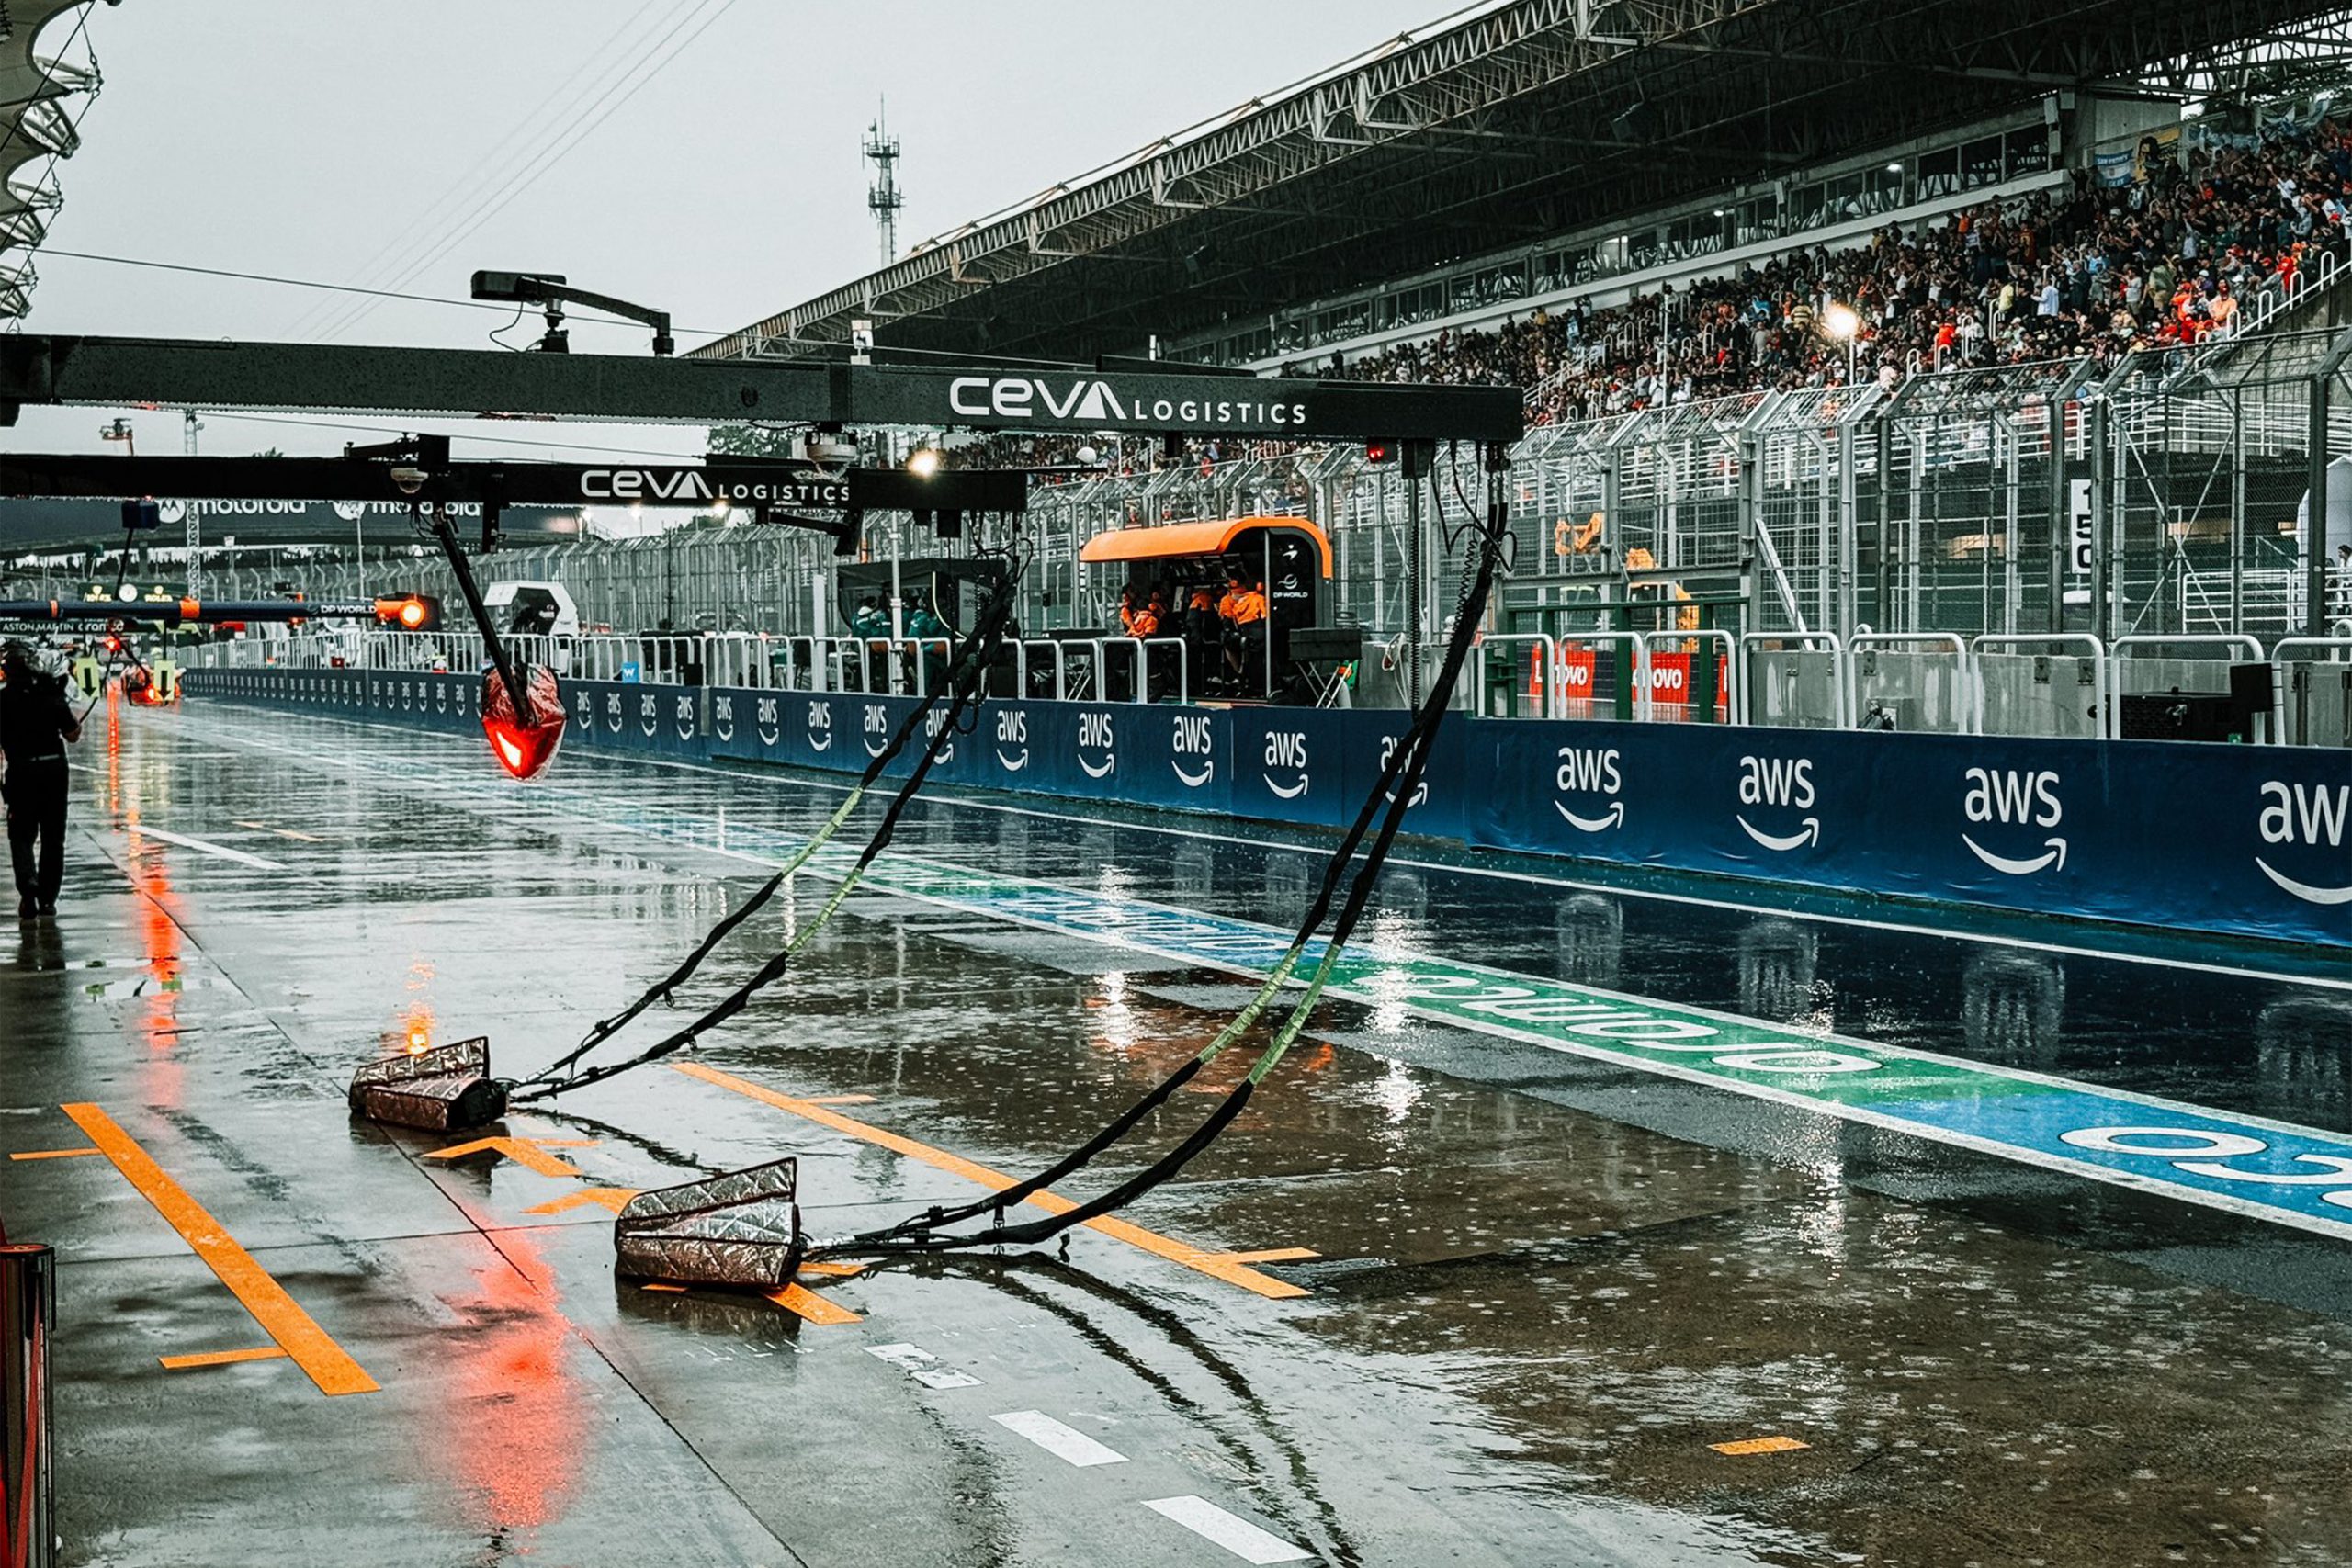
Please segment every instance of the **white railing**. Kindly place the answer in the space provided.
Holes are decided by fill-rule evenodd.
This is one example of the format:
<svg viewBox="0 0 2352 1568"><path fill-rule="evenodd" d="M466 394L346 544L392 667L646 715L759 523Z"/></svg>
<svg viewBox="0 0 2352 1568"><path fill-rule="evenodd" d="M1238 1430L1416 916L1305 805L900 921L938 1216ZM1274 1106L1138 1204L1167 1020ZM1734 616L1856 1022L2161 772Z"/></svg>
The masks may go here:
<svg viewBox="0 0 2352 1568"><path fill-rule="evenodd" d="M1850 639L1844 662L1847 687L1846 708L1849 716L1862 713L1863 653L1880 649L1889 650L1949 649L1956 660L1955 712L1959 734L1982 733L1982 692L1977 688L1972 656L1966 641L1957 633L1886 633L1860 631Z"/></svg>
<svg viewBox="0 0 2352 1568"><path fill-rule="evenodd" d="M2101 640L2090 633L2044 633L2041 634L1983 634L1968 645L1978 671L1977 706L1980 717L1989 716L1987 659L2052 658L2068 657L2046 651L2052 649L2088 649L2087 663L2093 677L2093 706L2088 716L2094 738L2113 738L2117 720L2109 694L2109 660ZM2002 733L2042 733L2038 730L2008 730Z"/></svg>
<svg viewBox="0 0 2352 1568"><path fill-rule="evenodd" d="M1959 733L2114 739L2120 734L2120 704L2137 675L2176 660L2157 649L2203 649L2213 662L2270 663L2279 671L2277 703L2259 739L2271 743L2335 745L2341 705L2332 683L2299 720L2290 705L2295 671L2342 671L2352 666L2352 623L2338 623L2330 637L2284 637L2266 651L2259 638L2235 634L2137 634L2109 644L2090 634L1860 633L1848 644L1826 633L1755 632L1735 637L1722 629L1495 634L1481 639L1482 656L1506 650L1512 688L1536 670L1544 679L1535 717L1554 720L1613 719L1622 712L1646 723L1698 720L1696 678L1686 705L1659 703L1653 682L1663 655L1688 653L1693 664L1720 651L1729 666L1720 692L1731 725L1850 728L1871 695L1863 666L1871 654L1905 649L1948 655L1953 663L1955 709L1945 728ZM757 635L667 640L648 669L654 684L685 685L690 673L724 686L847 692L926 692L929 659L952 652L952 639ZM187 670L354 670L474 674L485 667L480 640L462 634L329 632L196 644L179 652ZM1121 700L1146 703L1157 649L1173 649L1175 702L1191 702L1190 648L1182 637L1031 639L1012 643L1015 681L1025 697L1035 660L1051 659L1054 699L1103 701L1102 678L1121 658L1109 645L1124 642L1136 684ZM509 638L517 658L590 680L608 680L645 650L640 637ZM1618 690L1597 697L1598 682L1575 697L1567 676L1580 653L1612 650ZM1773 655L1813 655L1818 664L1780 670L1782 700L1767 707L1755 697ZM1456 699L1481 717L1501 713L1484 665Z"/></svg>
<svg viewBox="0 0 2352 1568"><path fill-rule="evenodd" d="M1849 682L1846 669L1847 652L1843 640L1832 632L1744 632L1737 640L1737 674L1747 712L1752 716L1761 707L1755 694L1755 680L1759 669L1758 654L1826 655L1831 710L1828 728L1849 728L1855 721L1848 703ZM1791 665L1789 674L1801 680L1803 670Z"/></svg>
<svg viewBox="0 0 2352 1568"><path fill-rule="evenodd" d="M1698 697L1700 660L1708 649L1721 648L1721 675L1714 683L1729 724L1747 723L1746 694L1739 677L1738 642L1723 628L1692 628L1635 632L1645 672L1637 705L1637 716L1647 721L1714 722L1712 711L1702 719ZM1658 660L1660 653L1690 657L1683 704L1660 703L1657 696L1661 676ZM1692 648L1671 648L1668 643L1699 644Z"/></svg>

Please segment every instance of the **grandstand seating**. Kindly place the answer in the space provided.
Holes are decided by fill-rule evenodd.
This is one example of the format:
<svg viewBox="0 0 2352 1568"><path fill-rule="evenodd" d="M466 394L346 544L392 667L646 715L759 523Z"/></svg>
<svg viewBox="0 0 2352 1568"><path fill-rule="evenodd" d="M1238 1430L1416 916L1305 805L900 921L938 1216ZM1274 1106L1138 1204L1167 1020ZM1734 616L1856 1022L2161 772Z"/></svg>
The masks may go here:
<svg viewBox="0 0 2352 1568"><path fill-rule="evenodd" d="M2144 142L2130 185L2105 187L2085 170L2068 189L1992 202L1909 231L1893 222L1852 250L1796 247L1761 267L1635 298L1611 310L1537 312L1493 330L1444 333L1346 363L1340 374L1378 380L1516 384L1528 388L1533 423L1575 420L1767 388L1825 384L1842 378L1850 344L1831 329L1840 304L1858 318L1850 351L1859 368L1888 380L1936 370L2089 355L2106 363L2132 351L2228 333L2295 293L2325 256L2340 262L2352 249L2352 136L2325 120L2311 131L2274 130L2254 146L2178 155ZM1330 373L1320 360L1298 367Z"/></svg>

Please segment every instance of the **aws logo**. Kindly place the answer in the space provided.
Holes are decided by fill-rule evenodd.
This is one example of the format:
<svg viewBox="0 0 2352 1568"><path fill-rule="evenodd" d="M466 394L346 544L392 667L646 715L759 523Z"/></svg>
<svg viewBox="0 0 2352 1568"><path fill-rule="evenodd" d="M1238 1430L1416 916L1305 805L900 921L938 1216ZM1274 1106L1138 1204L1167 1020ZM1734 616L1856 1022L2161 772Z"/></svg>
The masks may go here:
<svg viewBox="0 0 2352 1568"><path fill-rule="evenodd" d="M1116 765L1114 723L1114 715L1105 709L1080 712L1077 734L1077 756L1080 767L1090 778L1102 779L1111 775ZM1100 754L1100 764L1090 756L1090 752Z"/></svg>
<svg viewBox="0 0 2352 1568"><path fill-rule="evenodd" d="M888 721L887 707L877 704L866 704L864 708L861 740L870 757L879 757L888 747Z"/></svg>
<svg viewBox="0 0 2352 1568"><path fill-rule="evenodd" d="M1555 787L1560 795L1595 795L1611 797L1608 810L1590 818L1571 810L1560 798L1553 802L1555 811L1575 829L1585 833L1599 833L1623 826L1626 808L1622 797L1621 753L1617 749L1563 747L1558 749Z"/></svg>
<svg viewBox="0 0 2352 1568"><path fill-rule="evenodd" d="M658 734L661 724L659 696L652 692L639 694L639 729L642 736L650 739Z"/></svg>
<svg viewBox="0 0 2352 1568"><path fill-rule="evenodd" d="M681 694L673 702L673 728L680 740L692 739L696 730L699 720L696 699L692 695Z"/></svg>
<svg viewBox="0 0 2352 1568"><path fill-rule="evenodd" d="M755 732L763 746L774 747L780 739L780 705L777 698L763 697L756 700L754 715Z"/></svg>
<svg viewBox="0 0 2352 1568"><path fill-rule="evenodd" d="M1269 731L1265 739L1262 777L1268 787L1276 796L1286 800L1299 798L1308 793L1311 784L1307 739L1303 731ZM1295 782L1286 784L1275 776L1277 772L1295 774Z"/></svg>
<svg viewBox="0 0 2352 1568"><path fill-rule="evenodd" d="M1813 762L1811 758L1782 759L1743 756L1739 761L1738 800L1747 807L1770 807L1810 813L1817 799L1812 774ZM1804 847L1819 845L1821 824L1818 816L1807 815L1801 818L1799 830L1790 834L1768 834L1751 823L1744 813L1736 813L1736 822L1755 843L1775 852L1785 852Z"/></svg>
<svg viewBox="0 0 2352 1568"><path fill-rule="evenodd" d="M1214 742L1210 718L1205 716L1176 716L1173 721L1173 754L1171 766L1180 782L1188 789L1199 789L1208 784L1216 775L1213 751ZM1187 767L1187 758L1198 760L1196 769Z"/></svg>
<svg viewBox="0 0 2352 1568"><path fill-rule="evenodd" d="M831 729L831 708L827 703L812 701L808 704L805 725L808 742L812 751L822 752L829 750L833 739Z"/></svg>
<svg viewBox="0 0 2352 1568"><path fill-rule="evenodd" d="M948 725L950 715L946 709L934 708L925 715L925 738L927 742L936 741ZM934 760L936 764L944 764L952 761L956 746L952 739L938 748Z"/></svg>
<svg viewBox="0 0 2352 1568"><path fill-rule="evenodd" d="M2331 786L2268 781L2261 785L2260 795L2264 805L2256 825L2264 844L2277 848L2296 845L2342 852L2347 822L2352 820L2352 785ZM2258 853L2255 863L2277 886L2300 899L2327 907L2352 903L2352 885L2335 886L2315 886L2287 876ZM2332 858L2339 875L2350 870L2340 852Z"/></svg>
<svg viewBox="0 0 2352 1568"><path fill-rule="evenodd" d="M734 733L734 700L731 695L714 695L712 702L712 720L713 733L723 741L731 740Z"/></svg>
<svg viewBox="0 0 2352 1568"><path fill-rule="evenodd" d="M607 692L605 712L605 728L612 735L618 736L625 732L627 725L625 709L621 694L617 692Z"/></svg>
<svg viewBox="0 0 2352 1568"><path fill-rule="evenodd" d="M1963 815L1972 825L2006 824L2045 829L2056 828L2063 820L2063 806L2056 793L2061 781L2056 772L1979 768L1965 769L1962 778L1967 786L1962 804ZM2042 840L2043 853L2029 858L2009 858L1988 851L1968 831L1962 831L1963 843L1984 864L2005 874L2025 876L2064 867L2069 844L2064 837L2053 835Z"/></svg>
<svg viewBox="0 0 2352 1568"><path fill-rule="evenodd" d="M1385 774L1391 762L1400 737L1383 736L1379 763ZM1408 804L1408 809L1425 804L1430 795L1425 773L1418 783ZM1396 798L1393 790L1385 790L1383 797L1392 801Z"/></svg>
<svg viewBox="0 0 2352 1568"><path fill-rule="evenodd" d="M1024 770L1030 760L1026 733L1026 712L1005 708L997 715L994 738L996 757L1002 769L1016 773ZM1017 748L1017 751L1008 754L1008 747Z"/></svg>

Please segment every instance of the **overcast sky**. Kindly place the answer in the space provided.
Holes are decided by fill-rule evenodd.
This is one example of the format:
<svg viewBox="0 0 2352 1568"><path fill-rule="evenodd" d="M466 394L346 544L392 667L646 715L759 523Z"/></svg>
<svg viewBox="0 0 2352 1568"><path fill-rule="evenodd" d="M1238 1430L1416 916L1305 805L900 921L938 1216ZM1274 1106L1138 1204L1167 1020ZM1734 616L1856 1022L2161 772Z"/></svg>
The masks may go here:
<svg viewBox="0 0 2352 1568"><path fill-rule="evenodd" d="M28 331L476 346L508 316L385 300L353 321L347 296L79 261L54 252L78 251L463 299L476 267L560 272L580 285L672 310L683 345L748 323L871 269L877 255L859 144L881 98L903 147L900 248L1012 203L1432 19L1445 0L870 0L856 8L786 0L129 0L89 10L105 90L83 119L84 148L59 167L66 202L37 262L40 278ZM201 437L206 453L327 451L372 435L217 417ZM2 439L19 450L97 450L106 410L29 410ZM699 432L545 426L547 438L698 451ZM178 414L131 412L142 454L181 450ZM578 323L572 344L582 351L644 353L641 332ZM529 343L535 316L511 335Z"/></svg>

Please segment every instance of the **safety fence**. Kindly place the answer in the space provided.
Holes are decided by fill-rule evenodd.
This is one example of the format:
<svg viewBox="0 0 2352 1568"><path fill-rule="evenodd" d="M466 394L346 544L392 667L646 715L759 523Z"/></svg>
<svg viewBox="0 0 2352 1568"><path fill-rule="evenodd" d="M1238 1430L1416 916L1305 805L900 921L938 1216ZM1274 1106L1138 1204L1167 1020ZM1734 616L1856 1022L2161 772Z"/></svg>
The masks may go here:
<svg viewBox="0 0 2352 1568"><path fill-rule="evenodd" d="M1908 900L2352 948L2352 785L2341 753L2307 749L1629 723L1464 719L1447 726L1407 818L1410 831L1479 847ZM1175 707L1007 699L984 705L976 728L949 741L933 775L943 784L1332 829L1349 819L1408 724L1402 711ZM589 752L777 764L853 773L884 748L915 699L882 694L571 682L567 744ZM462 731L475 728L475 682L448 673L212 670L186 676L190 694Z"/></svg>
<svg viewBox="0 0 2352 1568"><path fill-rule="evenodd" d="M2089 634L1829 633L1696 631L1489 634L1453 694L1456 707L1484 716L2088 739L2187 738L2224 731L2254 743L2352 747L2352 626L2334 637L2261 639L2225 634L2136 635L2106 644ZM953 649L946 638L868 638L736 633L692 636L511 638L518 656L568 679L633 685L922 696L937 686ZM1180 638L1027 637L1008 645L995 693L1053 699L1187 704L1202 694L1193 646ZM479 638L469 634L365 631L211 643L187 649L189 668L323 670L432 673L477 672L489 667Z"/></svg>

